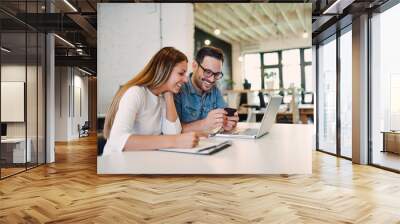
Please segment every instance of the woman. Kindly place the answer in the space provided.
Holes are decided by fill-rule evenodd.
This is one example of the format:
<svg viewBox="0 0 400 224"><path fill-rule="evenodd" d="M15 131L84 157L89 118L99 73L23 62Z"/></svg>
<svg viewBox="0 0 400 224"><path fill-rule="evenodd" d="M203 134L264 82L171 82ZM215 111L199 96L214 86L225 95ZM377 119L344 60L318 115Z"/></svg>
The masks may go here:
<svg viewBox="0 0 400 224"><path fill-rule="evenodd" d="M158 51L151 59L141 72L121 87L116 94L107 113L104 126L104 135L107 140L104 150L104 154L108 154L112 152L116 152L142 150L154 150L162 148L190 148L196 146L199 140L199 135L193 132L181 134L181 125L176 110L173 97L173 93L178 93L182 84L188 81L186 74L188 61L186 56L181 52L171 47L165 47Z"/></svg>

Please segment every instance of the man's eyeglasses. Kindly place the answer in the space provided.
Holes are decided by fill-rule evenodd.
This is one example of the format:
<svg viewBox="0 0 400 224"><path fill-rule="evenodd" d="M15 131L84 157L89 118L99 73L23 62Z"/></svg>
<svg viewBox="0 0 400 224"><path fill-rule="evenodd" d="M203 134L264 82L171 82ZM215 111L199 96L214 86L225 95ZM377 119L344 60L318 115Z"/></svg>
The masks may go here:
<svg viewBox="0 0 400 224"><path fill-rule="evenodd" d="M217 80L221 79L223 77L223 73L221 72L214 72L210 70L205 68L197 61L197 62L199 66L204 72L204 74L206 78L211 78L209 77L214 76L214 79Z"/></svg>

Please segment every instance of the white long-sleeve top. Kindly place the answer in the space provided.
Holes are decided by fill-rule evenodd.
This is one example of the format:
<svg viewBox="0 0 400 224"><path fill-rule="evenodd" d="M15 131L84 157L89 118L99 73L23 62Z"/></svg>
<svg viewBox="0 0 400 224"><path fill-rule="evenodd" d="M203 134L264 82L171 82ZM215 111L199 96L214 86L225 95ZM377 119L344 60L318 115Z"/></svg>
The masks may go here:
<svg viewBox="0 0 400 224"><path fill-rule="evenodd" d="M104 148L103 155L122 152L128 138L132 135L161 135L159 134L169 135L181 133L182 128L178 117L175 122L171 122L166 119L166 103L164 98L162 95L158 96L154 95L147 87L133 86L125 92L120 101L110 133L109 137Z"/></svg>

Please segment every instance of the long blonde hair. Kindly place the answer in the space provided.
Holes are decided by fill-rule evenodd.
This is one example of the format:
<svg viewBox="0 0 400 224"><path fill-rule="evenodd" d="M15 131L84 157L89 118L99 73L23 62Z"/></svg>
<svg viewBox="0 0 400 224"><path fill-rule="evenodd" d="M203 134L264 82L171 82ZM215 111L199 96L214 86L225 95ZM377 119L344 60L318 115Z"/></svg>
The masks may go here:
<svg viewBox="0 0 400 224"><path fill-rule="evenodd" d="M172 47L164 47L157 52L150 60L142 70L132 79L123 85L121 87L116 93L108 110L105 120L103 134L105 138L109 137L110 133L121 98L128 89L133 86L143 86L151 89L159 87L167 82L173 69L175 65L183 61L188 61L187 57L183 53L176 49Z"/></svg>

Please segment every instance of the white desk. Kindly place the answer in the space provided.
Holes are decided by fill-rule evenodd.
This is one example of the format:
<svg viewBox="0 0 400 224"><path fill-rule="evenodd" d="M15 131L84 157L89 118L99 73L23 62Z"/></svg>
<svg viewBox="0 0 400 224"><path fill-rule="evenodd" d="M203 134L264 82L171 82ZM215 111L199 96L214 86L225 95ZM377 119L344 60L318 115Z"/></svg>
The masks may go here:
<svg viewBox="0 0 400 224"><path fill-rule="evenodd" d="M257 140L243 139L233 139L233 145L213 155L194 155L177 153L154 151L124 152L97 157L97 170L98 174L310 174L312 170L312 145L313 125L289 124L275 124L271 130L270 133ZM240 127L260 125L257 123L238 123Z"/></svg>
<svg viewBox="0 0 400 224"><path fill-rule="evenodd" d="M25 152L25 138L7 138L5 139L1 139L1 144L7 146L9 146L7 145L13 146L12 153L13 158L12 162L15 163L25 163L26 157L28 162L32 161L31 160L31 145L32 143L30 138L27 138L27 147Z"/></svg>

